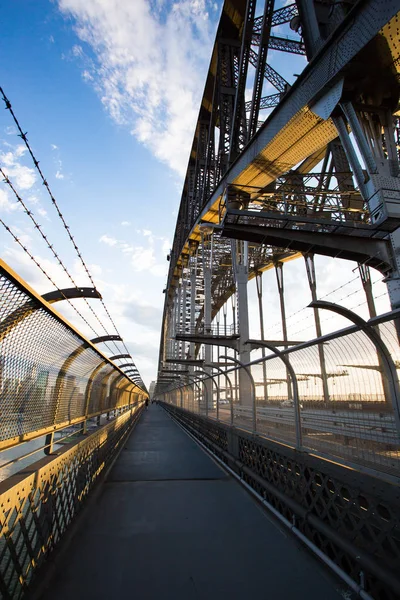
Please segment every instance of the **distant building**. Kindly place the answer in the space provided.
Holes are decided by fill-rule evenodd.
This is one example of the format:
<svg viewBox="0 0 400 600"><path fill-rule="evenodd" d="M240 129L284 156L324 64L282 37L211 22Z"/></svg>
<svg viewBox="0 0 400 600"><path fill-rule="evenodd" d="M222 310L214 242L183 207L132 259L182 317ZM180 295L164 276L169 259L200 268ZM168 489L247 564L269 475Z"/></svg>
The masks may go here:
<svg viewBox="0 0 400 600"><path fill-rule="evenodd" d="M150 399L152 399L154 394L155 384L156 386L156 381L153 381L150 383L149 392Z"/></svg>

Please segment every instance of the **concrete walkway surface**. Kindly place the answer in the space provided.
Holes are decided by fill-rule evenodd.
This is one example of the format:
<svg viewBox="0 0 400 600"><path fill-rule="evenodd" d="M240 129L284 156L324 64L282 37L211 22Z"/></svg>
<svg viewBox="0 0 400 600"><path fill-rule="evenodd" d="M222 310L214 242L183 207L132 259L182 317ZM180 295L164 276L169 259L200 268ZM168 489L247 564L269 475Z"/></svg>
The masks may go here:
<svg viewBox="0 0 400 600"><path fill-rule="evenodd" d="M44 598L49 600L240 600L244 599L287 600L337 600L343 597L338 590L342 587L308 551L268 515L238 483L226 473L158 406L151 405L141 418L112 469L96 501L91 506L65 553L63 565L59 567Z"/></svg>

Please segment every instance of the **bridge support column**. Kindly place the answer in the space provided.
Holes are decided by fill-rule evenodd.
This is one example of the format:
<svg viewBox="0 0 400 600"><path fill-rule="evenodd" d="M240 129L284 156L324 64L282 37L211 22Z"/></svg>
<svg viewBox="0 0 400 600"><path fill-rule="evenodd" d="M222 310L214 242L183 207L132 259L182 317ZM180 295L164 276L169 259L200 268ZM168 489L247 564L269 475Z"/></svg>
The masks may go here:
<svg viewBox="0 0 400 600"><path fill-rule="evenodd" d="M366 297L370 318L373 318L377 316L373 293L372 284L369 267L360 263L358 266L361 280ZM384 373L384 366L379 352L377 352L377 357L381 376L382 386L385 398L385 402L390 405L391 401L390 396L390 390L387 379ZM380 337L379 326L376 329L376 335Z"/></svg>
<svg viewBox="0 0 400 600"><path fill-rule="evenodd" d="M283 263L281 262L275 262L275 270L278 289L280 305L281 315L282 328L283 340L285 343L288 339L287 330L286 314L284 294L284 286ZM288 369L286 369L287 391L289 401L292 399L292 386L290 377ZM287 350L287 344L283 347Z"/></svg>
<svg viewBox="0 0 400 600"><path fill-rule="evenodd" d="M178 286L177 293L177 301L176 322L177 330L181 330L182 318L181 319L182 311L182 299L183 291L182 282L180 282ZM183 342L177 341L176 348L176 354L177 358L181 358L181 353Z"/></svg>
<svg viewBox="0 0 400 600"><path fill-rule="evenodd" d="M315 268L314 255L310 254L305 254L304 256L308 280L312 298L312 302L317 301L317 286ZM322 344L318 344L318 350L320 363L324 402L329 402L329 390L324 349ZM314 308L314 314L316 334L318 338L322 336L321 323L318 309Z"/></svg>
<svg viewBox="0 0 400 600"><path fill-rule="evenodd" d="M250 351L246 343L249 339L248 297L247 282L248 284L248 243L245 241L232 241L233 264L236 282L237 298L237 315L239 339L239 358L241 363L246 363L250 362ZM240 369L239 374L239 401L241 405L248 406L252 406L252 393L249 378L246 372Z"/></svg>
<svg viewBox="0 0 400 600"><path fill-rule="evenodd" d="M190 314L189 319L190 323L190 333L194 333L195 329L195 321L196 299L196 282L197 260L197 248L192 250L193 252L190 257L189 261L190 273ZM190 341L189 350L189 359L195 359L195 343ZM194 370L194 367L192 366L188 368L192 374Z"/></svg>
<svg viewBox="0 0 400 600"><path fill-rule="evenodd" d="M213 229L207 226L202 228L202 264L203 270L204 292L204 334L211 333L212 313L212 292L211 288L212 280L213 241ZM205 389L205 411L207 416L209 411L213 406L213 387L211 379L207 379L204 383ZM204 344L204 359L207 364L212 363L212 346L208 344ZM210 369L206 368L207 375L211 375Z"/></svg>
<svg viewBox="0 0 400 600"><path fill-rule="evenodd" d="M190 327L189 331L194 334L195 328L195 321L196 299L196 291L197 251L197 247L194 249L192 245L192 253L189 260L190 270ZM189 358L193 360L195 357L195 343L190 341L189 350ZM192 407L194 411L195 397L195 390L194 386L189 387L189 392L192 396ZM192 377L194 373L194 366L189 366L189 373Z"/></svg>
<svg viewBox="0 0 400 600"><path fill-rule="evenodd" d="M184 331L186 330L187 306L187 280L186 277L183 281L182 286L181 310L181 330ZM186 358L186 342L181 342L180 356L181 360Z"/></svg>
<svg viewBox="0 0 400 600"><path fill-rule="evenodd" d="M257 294L259 306L260 331L261 335L261 341L265 339L264 325L263 310L263 305L262 301L263 299L262 276L262 272L256 272L256 280ZM264 360L262 363L263 376L264 400L267 401L268 399L268 393L267 374L266 363ZM266 354L264 346L261 350L262 356L265 359Z"/></svg>

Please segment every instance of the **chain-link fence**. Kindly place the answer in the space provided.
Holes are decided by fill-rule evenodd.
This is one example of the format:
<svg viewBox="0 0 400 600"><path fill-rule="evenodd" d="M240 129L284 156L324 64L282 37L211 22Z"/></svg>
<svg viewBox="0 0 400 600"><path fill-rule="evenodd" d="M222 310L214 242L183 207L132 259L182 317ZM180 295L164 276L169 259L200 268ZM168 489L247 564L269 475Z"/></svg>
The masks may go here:
<svg viewBox="0 0 400 600"><path fill-rule="evenodd" d="M252 361L247 368L252 380L250 391L244 396L236 386L234 373L238 368L234 366L223 370L229 378L212 373L212 380L203 373L193 371L189 380L184 378L166 393L164 401L184 409L295 447L299 450L333 459L349 465L354 464L379 471L398 475L400 464L400 399L398 373L400 366L400 352L398 334L396 327L397 311L369 321L367 325L357 324L310 342L285 350L277 355L268 351L263 370L262 358Z"/></svg>
<svg viewBox="0 0 400 600"><path fill-rule="evenodd" d="M0 261L0 450L19 443L118 408L127 407L144 398L145 393L89 341L82 336L11 271L4 263Z"/></svg>

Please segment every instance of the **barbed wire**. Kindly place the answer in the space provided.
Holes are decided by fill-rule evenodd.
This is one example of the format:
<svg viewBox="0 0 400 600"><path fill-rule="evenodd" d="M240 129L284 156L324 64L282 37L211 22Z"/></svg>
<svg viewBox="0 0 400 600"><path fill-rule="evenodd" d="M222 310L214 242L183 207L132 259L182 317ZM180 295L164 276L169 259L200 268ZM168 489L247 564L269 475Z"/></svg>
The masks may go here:
<svg viewBox="0 0 400 600"><path fill-rule="evenodd" d="M37 171L56 211L63 225L87 276L93 287L97 292L97 288L88 267L76 242L52 192L49 184L45 177L29 143L27 136L27 132L24 132L12 108L11 102L7 97L2 87L0 85L0 93L7 109L10 113L19 132L19 136L23 141L29 153ZM118 336L120 337L123 345L127 353L130 354L128 349L120 334L116 325L103 299L100 298L104 310ZM109 334L107 329L105 326L100 320L96 314L95 316L108 336ZM95 311L90 307L94 315ZM116 348L119 347L115 344Z"/></svg>
<svg viewBox="0 0 400 600"><path fill-rule="evenodd" d="M44 232L41 225L35 220L33 213L27 206L24 201L20 196L2 167L0 167L0 173L3 177L3 181L8 185L23 208L25 213L27 214L33 223L36 230L38 231L52 253L58 263L74 286L78 290L78 286L72 275L69 272L59 255L54 249L54 245L50 243L48 237ZM87 306L101 326L106 330L103 324L94 310L86 298L83 298ZM111 350L108 345L107 347L110 352ZM99 335L95 332L97 337ZM95 330L91 328L93 332Z"/></svg>
<svg viewBox="0 0 400 600"><path fill-rule="evenodd" d="M91 330L96 336L98 335L92 326L87 320L80 312L77 308L65 295L59 287L52 278L37 260L29 250L7 224L0 217L0 222L6 230L13 238L15 242L19 245L49 281L59 292L63 299L67 301L68 303Z"/></svg>

